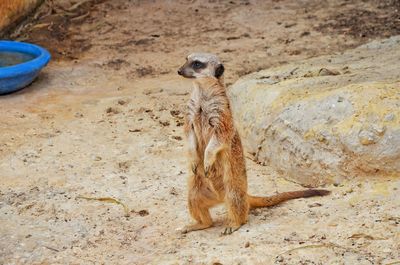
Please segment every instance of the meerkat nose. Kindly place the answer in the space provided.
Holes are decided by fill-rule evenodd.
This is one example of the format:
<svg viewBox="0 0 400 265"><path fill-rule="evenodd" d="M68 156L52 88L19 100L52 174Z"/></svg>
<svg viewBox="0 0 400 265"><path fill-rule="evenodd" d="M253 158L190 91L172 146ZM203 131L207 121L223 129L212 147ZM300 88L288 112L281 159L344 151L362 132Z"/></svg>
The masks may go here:
<svg viewBox="0 0 400 265"><path fill-rule="evenodd" d="M182 75L182 72L180 68L177 72L179 75Z"/></svg>

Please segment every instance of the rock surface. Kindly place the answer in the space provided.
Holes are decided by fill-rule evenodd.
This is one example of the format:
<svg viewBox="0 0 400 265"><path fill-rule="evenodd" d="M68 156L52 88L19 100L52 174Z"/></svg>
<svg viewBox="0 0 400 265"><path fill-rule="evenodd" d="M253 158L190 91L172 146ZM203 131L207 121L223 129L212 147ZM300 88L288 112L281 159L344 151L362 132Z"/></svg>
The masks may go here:
<svg viewBox="0 0 400 265"><path fill-rule="evenodd" d="M331 56L324 56L265 70L251 74L237 81L230 89L230 94L237 124L247 150L254 155L255 160L262 164L269 164L285 176L307 186L316 186L328 183L337 183L346 178L360 176L400 176L400 71L398 62L400 61L400 37L393 37L383 41L375 41L344 53Z"/></svg>

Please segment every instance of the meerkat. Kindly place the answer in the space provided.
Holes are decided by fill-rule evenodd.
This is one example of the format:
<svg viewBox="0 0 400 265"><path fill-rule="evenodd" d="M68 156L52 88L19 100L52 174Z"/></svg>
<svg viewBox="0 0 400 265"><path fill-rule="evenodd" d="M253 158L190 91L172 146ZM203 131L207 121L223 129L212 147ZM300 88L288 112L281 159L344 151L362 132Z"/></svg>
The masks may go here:
<svg viewBox="0 0 400 265"><path fill-rule="evenodd" d="M210 228L213 224L209 209L224 202L227 209L227 222L223 234L230 234L238 229L247 222L249 209L253 208L273 206L285 201L293 199L328 195L330 191L319 189L312 189L280 193L269 197L250 196L247 192L247 178L245 162L241 140L234 124L229 101L223 79L224 67L216 55L207 53L193 53L186 58L186 63L178 70L178 74L184 77L193 79L194 88L187 106L184 129L188 144L189 169L190 171L188 183L188 206L190 214L196 222L181 229L182 233Z"/></svg>

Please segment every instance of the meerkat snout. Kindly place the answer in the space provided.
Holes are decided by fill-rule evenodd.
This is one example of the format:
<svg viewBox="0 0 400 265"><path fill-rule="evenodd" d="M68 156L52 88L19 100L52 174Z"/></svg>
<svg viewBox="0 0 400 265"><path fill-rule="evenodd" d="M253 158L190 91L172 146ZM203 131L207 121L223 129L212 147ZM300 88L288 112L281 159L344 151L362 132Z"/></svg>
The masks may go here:
<svg viewBox="0 0 400 265"><path fill-rule="evenodd" d="M186 63L178 69L178 74L186 78L190 78L213 77L220 79L224 72L224 67L217 56L213 54L207 53L191 53L186 59Z"/></svg>

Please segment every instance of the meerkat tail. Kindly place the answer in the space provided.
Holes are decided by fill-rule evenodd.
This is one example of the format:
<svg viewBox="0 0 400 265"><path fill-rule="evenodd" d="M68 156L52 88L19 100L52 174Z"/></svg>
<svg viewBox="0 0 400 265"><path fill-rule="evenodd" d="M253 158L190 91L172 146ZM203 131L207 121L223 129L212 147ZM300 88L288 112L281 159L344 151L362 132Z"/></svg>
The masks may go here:
<svg viewBox="0 0 400 265"><path fill-rule="evenodd" d="M329 192L331 191L320 189L309 189L307 190L293 191L280 193L272 196L265 197L261 197L248 195L248 199L250 207L251 208L268 207L273 206L286 201L299 198L304 198L318 196L325 196L331 193Z"/></svg>

